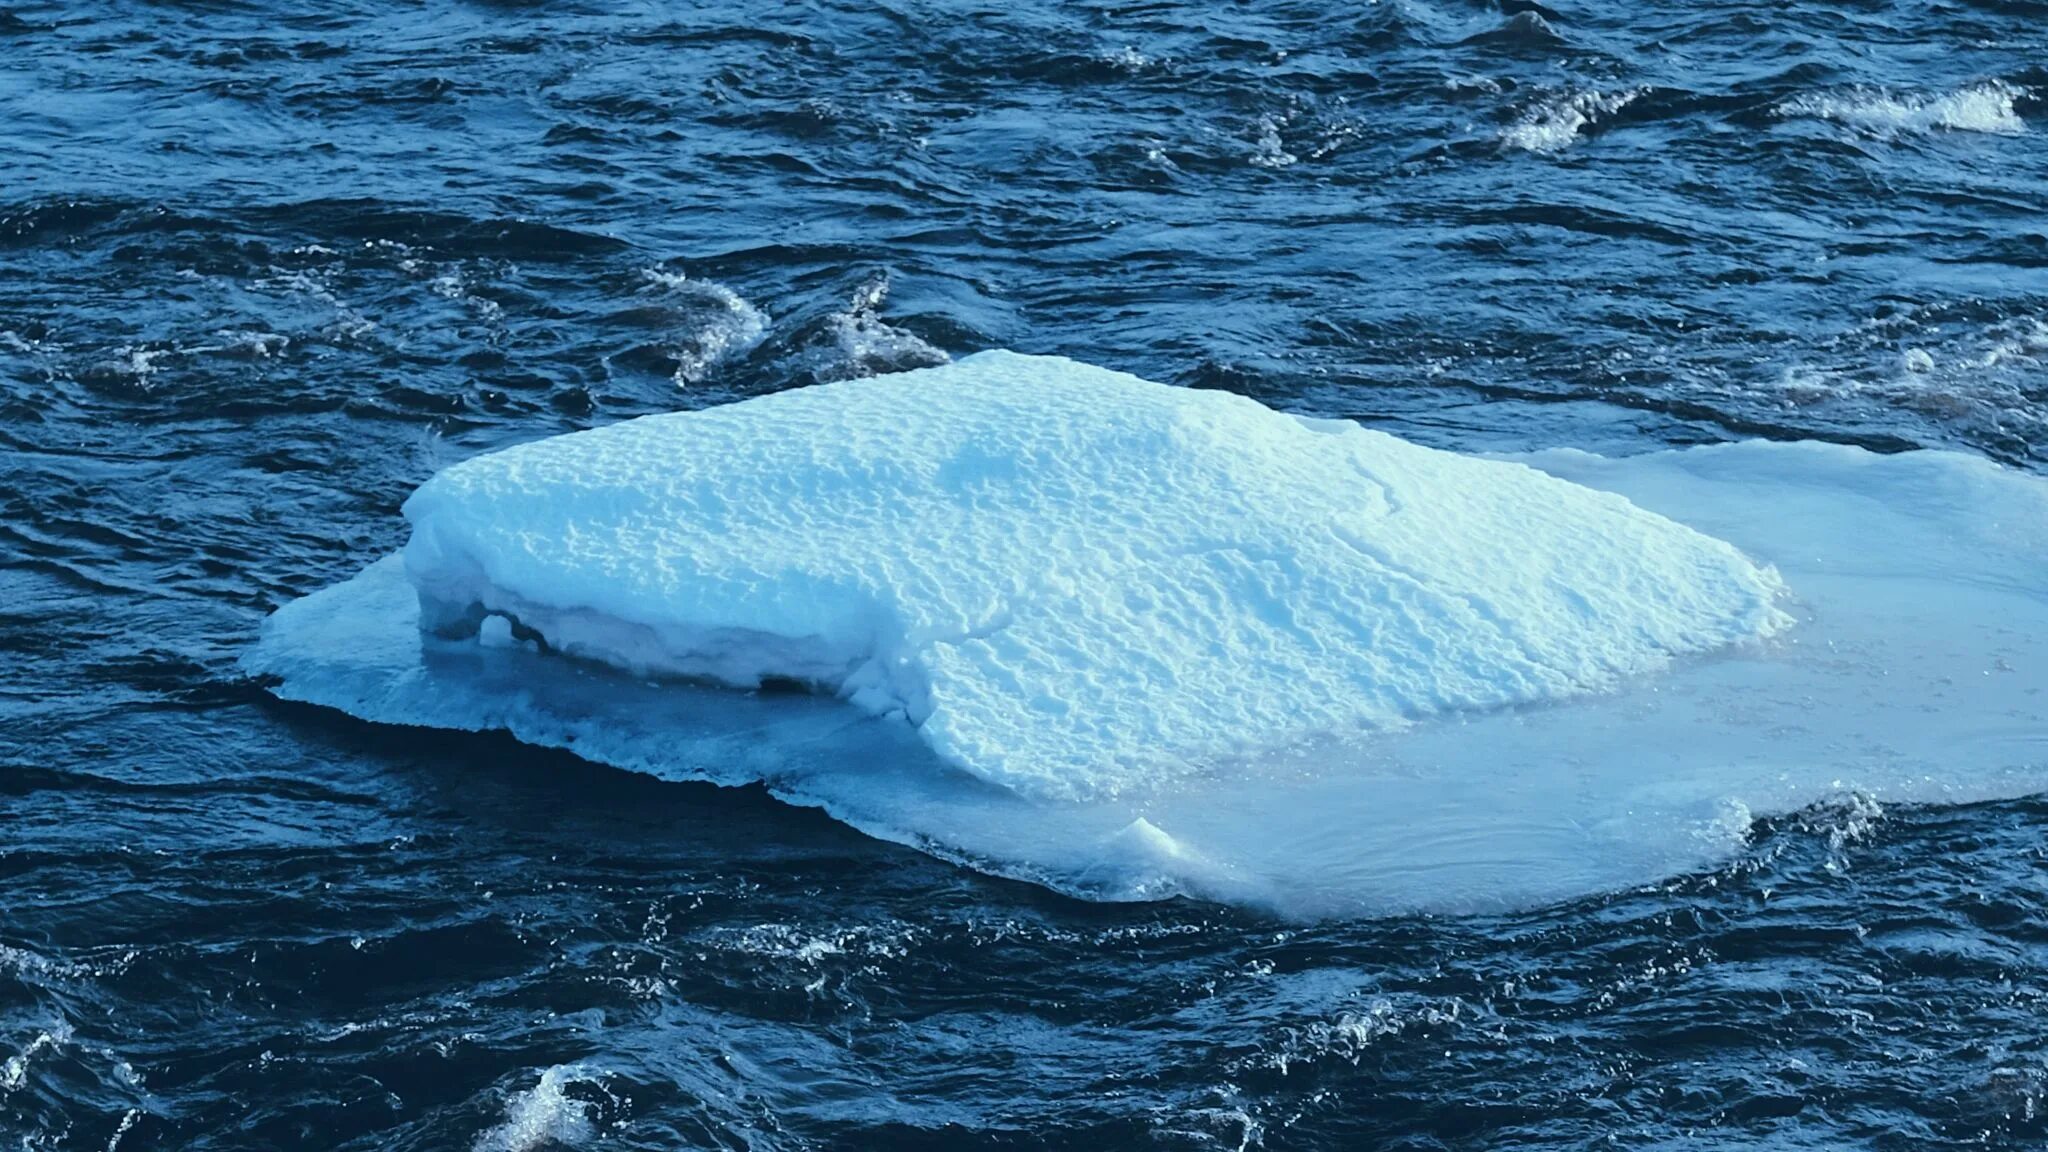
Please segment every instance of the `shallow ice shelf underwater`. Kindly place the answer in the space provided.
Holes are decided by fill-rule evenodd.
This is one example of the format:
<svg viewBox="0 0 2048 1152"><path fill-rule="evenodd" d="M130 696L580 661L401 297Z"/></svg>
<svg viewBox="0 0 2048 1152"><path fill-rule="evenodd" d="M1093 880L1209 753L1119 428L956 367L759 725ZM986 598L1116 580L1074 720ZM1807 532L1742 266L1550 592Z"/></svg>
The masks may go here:
<svg viewBox="0 0 2048 1152"><path fill-rule="evenodd" d="M1058 358L987 352L944 367L794 390L703 411L655 416L509 448L446 469L406 502L411 542L349 581L280 608L245 661L282 695L384 723L489 730L661 778L762 785L882 838L1090 899L1146 899L1184 893L1306 916L1501 909L1610 890L1709 865L1741 848L1752 817L1828 801L1962 803L2048 790L2048 481L1954 452L1883 454L1821 443L1741 443L1610 459L1570 450L1493 460L1428 449L1347 422L1292 417L1231 394L1173 388ZM784 680L814 687L815 695L744 691Z"/></svg>

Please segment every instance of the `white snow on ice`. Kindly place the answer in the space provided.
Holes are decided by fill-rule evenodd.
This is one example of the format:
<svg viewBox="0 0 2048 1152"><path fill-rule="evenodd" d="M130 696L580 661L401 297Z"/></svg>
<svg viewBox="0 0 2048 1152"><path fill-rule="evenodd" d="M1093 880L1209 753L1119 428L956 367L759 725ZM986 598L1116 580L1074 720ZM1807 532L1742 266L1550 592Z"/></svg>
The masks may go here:
<svg viewBox="0 0 2048 1152"><path fill-rule="evenodd" d="M1308 916L1513 908L1616 888L1711 864L1742 846L1751 818L1847 795L1884 801L1961 802L2048 789L2048 482L1960 454L1755 443L1610 459L1564 450L1504 463L1433 452L1334 422L1294 422L1234 396L1171 390L1057 361L996 355L945 369L814 389L691 416L658 417L480 458L431 481L409 506L416 547L276 613L247 662L283 695L391 723L492 730L661 778L765 786L880 837L1093 899L1151 898L1185 892ZM630 677L509 640L514 621L566 649L642 671L837 681L868 705Z"/></svg>
<svg viewBox="0 0 2048 1152"><path fill-rule="evenodd" d="M644 674L697 677L751 689L770 677L808 682L876 713L902 713L944 760L1028 795L1069 799L1118 792L1217 757L1323 736L1393 728L1420 717L1546 700L1603 688L1684 655L1770 634L1789 621L1774 605L1778 582L1731 547L1603 494L1513 464L1433 451L1345 422L1299 420L1230 393L1174 388L1057 358L988 353L948 367L799 389L710 410L644 418L475 458L436 475L404 505L414 530L404 560L431 626L444 635L474 635L485 612L511 618L561 651Z"/></svg>

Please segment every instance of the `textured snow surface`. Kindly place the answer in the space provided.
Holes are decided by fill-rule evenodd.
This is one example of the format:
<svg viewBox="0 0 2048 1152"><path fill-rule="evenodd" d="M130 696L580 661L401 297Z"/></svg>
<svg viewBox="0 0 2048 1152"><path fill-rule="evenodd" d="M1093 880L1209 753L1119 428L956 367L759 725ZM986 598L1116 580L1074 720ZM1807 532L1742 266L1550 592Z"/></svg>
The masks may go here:
<svg viewBox="0 0 2048 1152"><path fill-rule="evenodd" d="M1218 759L1322 737L1396 728L1423 717L1576 696L1664 666L1673 657L1767 636L1786 626L1777 576L1728 545L1608 495L1514 464L1430 450L1344 422L1296 419L1229 393L1173 388L1058 358L988 352L945 367L799 389L710 410L650 417L480 456L434 476L404 506L414 531L403 557L427 626L446 638L477 635L496 646L536 634L551 648L633 671L753 687L770 678L804 681L875 713L901 713L942 760L1029 796L1068 799L1113 795Z"/></svg>

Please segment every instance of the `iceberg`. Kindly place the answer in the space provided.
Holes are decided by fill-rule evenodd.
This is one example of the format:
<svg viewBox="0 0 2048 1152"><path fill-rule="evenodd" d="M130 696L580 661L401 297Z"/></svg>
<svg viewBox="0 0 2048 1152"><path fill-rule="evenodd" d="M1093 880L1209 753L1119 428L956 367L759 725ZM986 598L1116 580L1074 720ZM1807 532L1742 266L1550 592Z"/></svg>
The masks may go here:
<svg viewBox="0 0 2048 1152"><path fill-rule="evenodd" d="M1957 453L1878 454L1823 444L1742 444L1611 459L1570 451L1488 460L1427 449L1344 422L1295 418L1227 393L1175 389L1055 358L991 353L930 370L816 386L699 412L650 417L475 457L432 478L405 504L412 540L353 579L280 608L244 662L279 694L381 722L510 733L658 778L761 785L886 840L1091 899L1138 899L1189 894L1310 916L1511 908L1578 896L1708 865L1742 846L1751 818L1851 793L1862 799L1955 802L2048 788L2048 483Z"/></svg>

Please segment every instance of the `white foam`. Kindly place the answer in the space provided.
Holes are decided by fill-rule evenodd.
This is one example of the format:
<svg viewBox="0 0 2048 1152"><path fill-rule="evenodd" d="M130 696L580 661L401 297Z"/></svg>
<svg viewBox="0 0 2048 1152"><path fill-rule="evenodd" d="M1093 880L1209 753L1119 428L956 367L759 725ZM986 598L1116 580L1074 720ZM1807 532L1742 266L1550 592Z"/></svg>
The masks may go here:
<svg viewBox="0 0 2048 1152"><path fill-rule="evenodd" d="M877 276L856 289L847 309L827 316L814 355L817 360L816 374L820 380L835 381L946 364L951 356L912 333L881 320L881 309L887 298L890 282L886 276Z"/></svg>
<svg viewBox="0 0 2048 1152"><path fill-rule="evenodd" d="M571 1084L601 1082L602 1076L577 1065L558 1065L546 1069L532 1088L509 1096L501 1122L478 1136L473 1145L474 1152L528 1152L549 1146L576 1147L588 1141L596 1134L590 1118L591 1106L569 1096L565 1090Z"/></svg>
<svg viewBox="0 0 2048 1152"><path fill-rule="evenodd" d="M2027 90L2001 81L1992 81L1937 95L1895 93L1881 89L1855 89L1837 93L1804 95L1785 102L1779 109L1781 116L1827 119L1872 133L1923 132L1936 129L2010 135L2025 133L2025 125L2016 108L2016 101L2028 95Z"/></svg>
<svg viewBox="0 0 2048 1152"><path fill-rule="evenodd" d="M1931 418L1937 429L1969 441L1997 446L2015 455L2048 441L2048 406L2037 383L2044 360L2048 360L2048 324L2033 316L2010 316L1985 326L1908 312L1863 324L1830 343L1830 360L1786 366L1777 376L1725 387L1766 402L1802 408L1831 408L1859 419L1858 410L1894 409Z"/></svg>
<svg viewBox="0 0 2048 1152"><path fill-rule="evenodd" d="M1541 101L1526 111L1516 122L1501 133L1500 140L1505 147L1543 154L1559 152L1573 144L1585 128L1619 111L1641 95L1641 89L1610 93L1590 92L1562 95Z"/></svg>
<svg viewBox="0 0 2048 1152"><path fill-rule="evenodd" d="M676 383L683 385L699 383L721 362L743 355L760 344L769 329L770 319L763 311L725 285L662 269L646 269L642 274L649 288L695 300L707 306L709 313L689 335L689 345L674 349Z"/></svg>
<svg viewBox="0 0 2048 1152"><path fill-rule="evenodd" d="M1260 167L1277 169L1290 166L1298 162L1298 157L1285 149L1281 133L1286 118L1264 115L1257 122L1257 135L1253 143L1250 164Z"/></svg>
<svg viewBox="0 0 2048 1152"><path fill-rule="evenodd" d="M1399 731L1213 760L1187 772L1127 775L1119 789L1000 788L933 755L912 728L827 700L634 680L557 656L421 635L417 594L397 558L278 612L247 665L280 678L276 692L392 723L510 731L520 739L662 778L762 784L791 802L820 806L860 829L968 864L1096 899L1139 899L1184 892L1312 915L1518 907L1644 882L1723 859L1744 843L1750 819L1847 796L1859 812L1871 802L1961 802L2048 789L2048 482L1963 455L1933 451L1886 457L1835 445L1753 443L1613 460L1574 452L1543 453L1526 461L1739 545L1784 573L1800 623L1778 640L1681 660L1665 674L1629 678L1617 691L1451 715ZM1433 492L1485 501L1490 477L1517 476L1524 522L1473 542L1477 555L1512 559L1556 536L1581 553L1622 564L1630 551L1577 522L1577 491L1513 469ZM1465 547L1457 506L1408 504L1450 555ZM1129 483L1185 484L1131 428ZM841 499L892 475L880 465L837 490L807 476L817 498ZM1260 660L1233 653L1217 674L1259 690ZM1327 512L1305 496L1274 527L1284 535ZM1065 418L1057 396L1033 395L1034 420L1056 426ZM1315 685L1261 695L1262 708L1288 710ZM1372 485L1355 480L1331 496L1373 506ZM927 520L927 539L959 541L955 529ZM1237 433L1226 441L1256 459L1257 438ZM1317 589L1274 597L1284 605L1313 601ZM870 429L832 425L857 446ZM1463 640L1447 626L1432 635L1453 648ZM825 533L820 555L845 546ZM1415 475L1391 483L1412 495Z"/></svg>
<svg viewBox="0 0 2048 1152"><path fill-rule="evenodd" d="M40 1053L57 1051L71 1043L73 1036L70 1024L60 1021L50 1029L42 1031L19 1052L0 1063L0 1099L19 1090L25 1085L31 1064Z"/></svg>
<svg viewBox="0 0 2048 1152"><path fill-rule="evenodd" d="M1994 341L1973 360L1975 367L1990 368L2017 361L2028 366L2038 364L2048 353L2048 322L2032 318L2022 318L2000 326L1994 333Z"/></svg>
<svg viewBox="0 0 2048 1152"><path fill-rule="evenodd" d="M1119 50L1097 54L1097 59L1117 69L1130 73L1138 73L1154 66L1158 61L1130 45L1126 45Z"/></svg>
<svg viewBox="0 0 2048 1152"><path fill-rule="evenodd" d="M1348 423L1299 421L1228 393L1177 389L1055 358L989 354L943 369L796 390L716 409L654 417L514 448L449 468L410 498L406 570L436 631L472 634L486 612L510 618L562 651L644 674L696 677L749 688L775 677L816 685L877 713L902 714L943 758L981 777L1039 796L1070 798L1117 791L1215 756L1400 725L1417 717L1544 700L1603 688L1669 659L1777 631L1776 580L1728 547L1609 497L1512 465L1432 451Z"/></svg>

